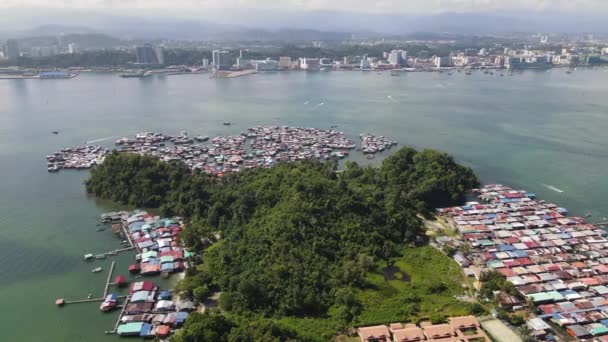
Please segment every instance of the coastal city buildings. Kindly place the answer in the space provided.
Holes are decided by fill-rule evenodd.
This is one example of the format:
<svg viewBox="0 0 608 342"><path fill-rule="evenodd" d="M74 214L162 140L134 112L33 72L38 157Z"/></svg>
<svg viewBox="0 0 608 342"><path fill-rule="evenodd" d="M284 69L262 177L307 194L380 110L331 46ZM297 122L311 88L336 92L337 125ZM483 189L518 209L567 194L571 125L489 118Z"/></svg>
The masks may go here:
<svg viewBox="0 0 608 342"><path fill-rule="evenodd" d="M212 59L213 67L217 70L227 70L231 68L232 66L232 59L229 52L228 51L214 50L212 53Z"/></svg>
<svg viewBox="0 0 608 342"><path fill-rule="evenodd" d="M318 71L321 69L320 60L316 58L300 58L300 69L304 71Z"/></svg>

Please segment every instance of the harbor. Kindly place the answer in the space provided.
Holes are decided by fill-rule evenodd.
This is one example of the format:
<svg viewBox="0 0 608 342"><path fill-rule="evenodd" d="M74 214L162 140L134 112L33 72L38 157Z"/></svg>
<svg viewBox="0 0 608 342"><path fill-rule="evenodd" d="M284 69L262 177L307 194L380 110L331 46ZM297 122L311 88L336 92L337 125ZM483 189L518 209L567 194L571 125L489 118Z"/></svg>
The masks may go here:
<svg viewBox="0 0 608 342"><path fill-rule="evenodd" d="M455 237L436 236L437 244L460 250L453 256L457 263L462 266L466 274L479 280L488 272L496 272L501 275L517 289L515 294L501 292L495 295L502 309L526 313L527 323L536 341L552 341L557 336L569 335L575 339L598 338L604 340L608 334L608 252L608 233L605 227L588 222L583 216L569 216L568 210L553 203L539 199L535 193L523 190L515 190L500 184L491 184L476 190L477 201L471 201L462 206L438 209L439 220L443 220L459 234ZM528 303L533 304L528 310Z"/></svg>
<svg viewBox="0 0 608 342"><path fill-rule="evenodd" d="M345 133L334 129L323 129L285 126L255 126L247 129L237 136L222 135L211 138L204 136L191 137L185 130L174 136L151 132L140 133L133 137L122 137L115 142L118 152L131 153L153 156L165 161L181 160L193 170L201 170L205 173L222 177L227 173L243 170L271 166L278 162L306 160L337 160L347 158L357 145L347 138ZM64 149L47 157L49 172L54 172L63 169L88 169L101 163L110 150L97 146L90 145ZM382 136L367 134L361 136L361 147L357 149L369 157L398 145L396 141L392 141Z"/></svg>

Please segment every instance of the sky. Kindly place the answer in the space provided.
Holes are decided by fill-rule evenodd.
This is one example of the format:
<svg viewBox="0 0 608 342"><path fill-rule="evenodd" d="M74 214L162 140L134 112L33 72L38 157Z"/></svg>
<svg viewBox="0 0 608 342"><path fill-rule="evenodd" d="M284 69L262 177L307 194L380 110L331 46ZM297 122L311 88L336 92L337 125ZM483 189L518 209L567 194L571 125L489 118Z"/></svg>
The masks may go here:
<svg viewBox="0 0 608 342"><path fill-rule="evenodd" d="M222 0L0 0L0 8L7 8L27 10L32 9L40 10L45 8L126 13L136 10L149 14L168 14L187 17L198 16L203 16L213 9L222 10L250 8L250 9L292 11L343 10L366 13L393 13L416 14L446 12L503 11L548 11L569 12L573 11L596 12L608 12L608 0L375 0Z"/></svg>

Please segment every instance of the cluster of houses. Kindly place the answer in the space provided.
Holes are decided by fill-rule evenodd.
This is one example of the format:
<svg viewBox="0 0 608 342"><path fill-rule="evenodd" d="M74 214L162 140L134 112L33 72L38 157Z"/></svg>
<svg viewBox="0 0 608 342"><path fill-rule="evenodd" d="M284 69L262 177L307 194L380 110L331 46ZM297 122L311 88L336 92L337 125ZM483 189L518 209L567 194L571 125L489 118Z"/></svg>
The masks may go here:
<svg viewBox="0 0 608 342"><path fill-rule="evenodd" d="M140 211L134 213L125 220L128 227L128 239L134 245L138 252L136 256L137 263L129 266L129 272L134 273L140 273L143 275L156 275L160 274L167 275L185 270L186 264L185 262L192 254L180 246L178 236L182 229L182 224L175 219L156 217L144 211Z"/></svg>
<svg viewBox="0 0 608 342"><path fill-rule="evenodd" d="M194 310L194 306L192 302L174 299L170 291L160 291L155 282L145 281L131 283L129 289L129 294L125 303L119 323L116 330L116 334L120 336L138 336L146 338L151 337L166 338L176 329L181 327L184 323L190 311Z"/></svg>
<svg viewBox="0 0 608 342"><path fill-rule="evenodd" d="M418 325L411 323L407 324L395 323L388 325L371 326L358 328L357 332L362 342L415 342L419 341L440 342L488 342L492 341L482 329L478 320L474 316L450 317L448 323L438 324L433 324L430 322L422 322Z"/></svg>
<svg viewBox="0 0 608 342"><path fill-rule="evenodd" d="M508 281L515 285L521 297L535 304L535 318L527 322L538 340L553 338L548 321L563 327L567 333L578 339L593 338L608 340L608 323L608 243L606 230L587 222L582 217L567 217L568 211L553 204L537 199L534 193L515 190L495 183L478 190L480 202L469 202L465 206L437 209L439 213L458 230L461 242L468 243L471 247L467 254L457 253L455 260L465 268L465 273L479 277L482 272L493 270L505 276ZM501 304L508 307L522 306L522 300L502 293L499 298ZM448 243L450 239L444 238L437 241Z"/></svg>

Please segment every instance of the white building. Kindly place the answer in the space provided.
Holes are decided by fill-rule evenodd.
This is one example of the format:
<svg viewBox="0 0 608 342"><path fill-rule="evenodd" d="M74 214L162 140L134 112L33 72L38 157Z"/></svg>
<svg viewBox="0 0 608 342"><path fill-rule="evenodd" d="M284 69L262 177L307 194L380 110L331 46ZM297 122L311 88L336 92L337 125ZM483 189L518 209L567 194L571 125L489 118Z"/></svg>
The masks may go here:
<svg viewBox="0 0 608 342"><path fill-rule="evenodd" d="M437 56L435 58L435 66L438 68L451 66L451 58L448 56L441 57Z"/></svg>
<svg viewBox="0 0 608 342"><path fill-rule="evenodd" d="M72 43L68 44L68 52L69 54L73 54L78 53L78 45L75 43Z"/></svg>
<svg viewBox="0 0 608 342"><path fill-rule="evenodd" d="M405 63L403 57L403 53L405 52L407 56L407 52L401 50L392 50L389 55L388 59L389 63L390 64L394 66L403 66Z"/></svg>

